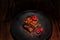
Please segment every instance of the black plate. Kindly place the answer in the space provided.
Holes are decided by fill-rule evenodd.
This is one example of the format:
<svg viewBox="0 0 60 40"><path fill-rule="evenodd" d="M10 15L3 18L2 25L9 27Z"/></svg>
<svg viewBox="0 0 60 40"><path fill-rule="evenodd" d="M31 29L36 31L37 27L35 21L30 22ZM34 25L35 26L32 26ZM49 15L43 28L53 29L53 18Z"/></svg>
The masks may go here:
<svg viewBox="0 0 60 40"><path fill-rule="evenodd" d="M49 39L50 35L51 37L52 28L50 20L43 12L39 12L34 10L27 10L29 11L24 11L18 14L15 18L12 23L11 29L11 33L14 39L17 40L45 40ZM44 29L44 33L43 31L40 35L35 35L33 33L33 36L29 35L31 34L27 34L26 30L25 32L25 28L24 30L22 26L25 18L26 17L31 15L36 15L37 16L39 21Z"/></svg>

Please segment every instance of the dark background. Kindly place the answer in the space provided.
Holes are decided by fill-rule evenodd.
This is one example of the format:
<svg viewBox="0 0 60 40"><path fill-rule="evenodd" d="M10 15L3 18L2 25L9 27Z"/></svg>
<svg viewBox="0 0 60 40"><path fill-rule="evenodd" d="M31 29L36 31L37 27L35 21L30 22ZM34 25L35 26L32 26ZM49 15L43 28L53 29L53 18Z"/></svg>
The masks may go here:
<svg viewBox="0 0 60 40"><path fill-rule="evenodd" d="M52 32L52 36L51 36L50 40L60 40L60 0L0 0L0 40L13 40L13 39L10 33L10 26L12 21L17 14L22 11L27 10L34 10L32 9L41 11L45 12L46 15L48 15L52 23L52 28L53 28Z"/></svg>

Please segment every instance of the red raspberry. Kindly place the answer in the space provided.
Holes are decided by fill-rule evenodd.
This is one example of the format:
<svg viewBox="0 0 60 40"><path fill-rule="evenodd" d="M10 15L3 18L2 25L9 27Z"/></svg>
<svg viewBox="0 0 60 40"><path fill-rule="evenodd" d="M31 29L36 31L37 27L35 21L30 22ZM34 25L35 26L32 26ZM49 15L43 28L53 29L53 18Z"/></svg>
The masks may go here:
<svg viewBox="0 0 60 40"><path fill-rule="evenodd" d="M44 30L44 28L41 27L40 30L42 33Z"/></svg>
<svg viewBox="0 0 60 40"><path fill-rule="evenodd" d="M37 17L36 16L32 16L32 20L37 20Z"/></svg>
<svg viewBox="0 0 60 40"><path fill-rule="evenodd" d="M37 31L36 29L36 33L39 34L40 32L39 28Z"/></svg>

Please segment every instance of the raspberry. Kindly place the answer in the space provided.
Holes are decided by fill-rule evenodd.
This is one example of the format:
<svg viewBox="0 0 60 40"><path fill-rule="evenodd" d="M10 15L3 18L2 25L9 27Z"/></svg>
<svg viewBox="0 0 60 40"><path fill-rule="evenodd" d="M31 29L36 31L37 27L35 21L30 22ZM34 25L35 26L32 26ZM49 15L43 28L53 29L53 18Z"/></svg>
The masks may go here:
<svg viewBox="0 0 60 40"><path fill-rule="evenodd" d="M37 31L36 29L36 33L39 34L40 32L39 28Z"/></svg>
<svg viewBox="0 0 60 40"><path fill-rule="evenodd" d="M44 28L41 27L40 30L42 33L44 30Z"/></svg>
<svg viewBox="0 0 60 40"><path fill-rule="evenodd" d="M32 16L32 20L35 20L33 21L37 20L37 17L36 16Z"/></svg>

